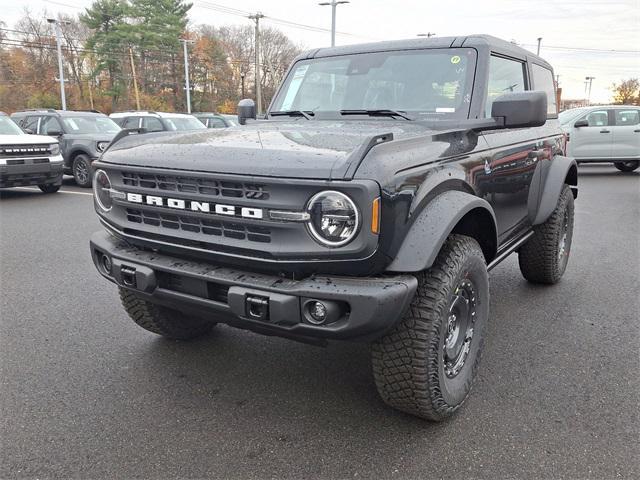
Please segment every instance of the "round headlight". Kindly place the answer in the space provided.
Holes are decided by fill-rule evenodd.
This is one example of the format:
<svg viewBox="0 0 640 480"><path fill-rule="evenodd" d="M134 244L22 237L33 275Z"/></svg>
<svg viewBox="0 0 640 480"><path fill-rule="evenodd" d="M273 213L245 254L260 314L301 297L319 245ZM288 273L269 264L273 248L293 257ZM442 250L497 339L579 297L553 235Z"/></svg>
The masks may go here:
<svg viewBox="0 0 640 480"><path fill-rule="evenodd" d="M356 235L359 227L360 219L358 210L354 202L345 194L335 191L324 191L312 196L307 205L307 212L310 216L308 223L309 230L314 239L326 246L336 247L344 245L351 241Z"/></svg>
<svg viewBox="0 0 640 480"><path fill-rule="evenodd" d="M111 185L110 180L106 172L102 170L97 170L94 175L93 187L94 193L94 197L98 205L103 211L108 212L112 207L112 200L110 192L111 190Z"/></svg>
<svg viewBox="0 0 640 480"><path fill-rule="evenodd" d="M103 152L108 146L110 142L106 141L98 141L96 145L97 149L99 152Z"/></svg>
<svg viewBox="0 0 640 480"><path fill-rule="evenodd" d="M60 152L59 144L57 143L52 143L54 144L50 144L49 147L50 155L55 156L57 156Z"/></svg>

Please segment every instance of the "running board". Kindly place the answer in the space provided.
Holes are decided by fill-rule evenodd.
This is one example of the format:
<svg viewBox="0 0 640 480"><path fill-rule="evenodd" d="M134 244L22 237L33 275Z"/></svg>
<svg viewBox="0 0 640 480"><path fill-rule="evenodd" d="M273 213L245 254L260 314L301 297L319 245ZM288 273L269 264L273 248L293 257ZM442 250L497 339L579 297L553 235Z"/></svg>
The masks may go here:
<svg viewBox="0 0 640 480"><path fill-rule="evenodd" d="M491 270L495 267L505 259L513 252L526 242L531 236L535 233L531 230L516 240L494 258L488 265L487 270Z"/></svg>

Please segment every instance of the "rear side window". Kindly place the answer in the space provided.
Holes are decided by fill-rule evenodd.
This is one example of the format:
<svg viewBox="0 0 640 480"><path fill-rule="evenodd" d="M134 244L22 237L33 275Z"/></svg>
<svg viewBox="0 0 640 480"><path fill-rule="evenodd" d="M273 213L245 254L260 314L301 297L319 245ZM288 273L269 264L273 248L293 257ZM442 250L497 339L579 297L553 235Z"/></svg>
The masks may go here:
<svg viewBox="0 0 640 480"><path fill-rule="evenodd" d="M163 126L161 122L158 118L152 117L144 117L142 126L147 129L148 132L153 132L162 131L164 130Z"/></svg>
<svg viewBox="0 0 640 480"><path fill-rule="evenodd" d="M548 104L548 108L547 113L554 116L557 115L557 107L555 85L552 72L546 68L543 67L536 64L532 64L533 89L543 91L547 94Z"/></svg>
<svg viewBox="0 0 640 480"><path fill-rule="evenodd" d="M486 107L486 118L491 117L491 109L493 101L501 95L514 92L521 92L526 90L524 63L519 61L495 56L491 56L489 67L489 72L488 91Z"/></svg>
<svg viewBox="0 0 640 480"><path fill-rule="evenodd" d="M629 126L636 125L640 124L640 110L630 109L632 110L615 110L615 121L616 126Z"/></svg>
<svg viewBox="0 0 640 480"><path fill-rule="evenodd" d="M127 117L123 123L122 124L122 129L138 128L139 125L140 117Z"/></svg>
<svg viewBox="0 0 640 480"><path fill-rule="evenodd" d="M225 128L226 126L225 122L221 119L212 117L207 119L207 127L210 128Z"/></svg>
<svg viewBox="0 0 640 480"><path fill-rule="evenodd" d="M609 125L608 114L607 110L601 110L599 111L594 111L588 114L585 118L588 121L589 127L594 127L607 126Z"/></svg>

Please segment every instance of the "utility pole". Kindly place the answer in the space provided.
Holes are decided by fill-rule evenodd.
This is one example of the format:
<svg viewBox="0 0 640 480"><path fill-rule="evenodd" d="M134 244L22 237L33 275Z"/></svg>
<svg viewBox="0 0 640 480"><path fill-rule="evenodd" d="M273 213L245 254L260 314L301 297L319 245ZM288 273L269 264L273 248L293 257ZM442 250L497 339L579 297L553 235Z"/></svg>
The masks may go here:
<svg viewBox="0 0 640 480"><path fill-rule="evenodd" d="M590 99L591 93L592 83L595 78L596 77L588 76L586 78L585 76L585 81L588 82L588 87L587 102L587 106L591 105L590 104Z"/></svg>
<svg viewBox="0 0 640 480"><path fill-rule="evenodd" d="M347 0L331 0L331 2L322 2L317 5L324 6L332 6L332 17L331 38L331 46L333 47L335 46L336 24L336 9L337 5L351 3Z"/></svg>
<svg viewBox="0 0 640 480"><path fill-rule="evenodd" d="M132 73L133 78L134 88L136 103L136 110L141 110L139 98L139 94L137 82L137 78L136 74L134 61L133 57L132 48L133 47L129 46L129 54Z"/></svg>
<svg viewBox="0 0 640 480"><path fill-rule="evenodd" d="M185 75L186 97L187 111L190 115L191 111L190 84L189 79L189 71L188 56L187 43L194 43L194 40L182 39L180 40L183 44L184 59Z"/></svg>
<svg viewBox="0 0 640 480"><path fill-rule="evenodd" d="M256 110L258 115L260 115L262 110L262 97L260 73L260 37L259 22L261 18L265 18L263 14L258 12L254 15L250 15L248 18L255 21L255 78L256 100Z"/></svg>
<svg viewBox="0 0 640 480"><path fill-rule="evenodd" d="M47 22L53 24L55 29L56 35L57 50L59 73L59 80L60 84L61 100L62 110L66 110L66 100L64 82L63 62L61 48L61 34L59 22L56 18L47 18Z"/></svg>
<svg viewBox="0 0 640 480"><path fill-rule="evenodd" d="M541 45L542 37L538 37L537 40L537 53L538 57L540 55L540 51Z"/></svg>

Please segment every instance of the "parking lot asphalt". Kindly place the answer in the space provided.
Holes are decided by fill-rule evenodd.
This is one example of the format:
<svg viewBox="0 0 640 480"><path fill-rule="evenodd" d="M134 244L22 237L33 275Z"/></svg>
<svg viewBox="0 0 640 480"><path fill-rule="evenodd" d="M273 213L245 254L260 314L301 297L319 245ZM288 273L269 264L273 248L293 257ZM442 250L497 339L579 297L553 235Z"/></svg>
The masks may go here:
<svg viewBox="0 0 640 480"><path fill-rule="evenodd" d="M378 398L372 378L367 345L338 343L322 348L219 326L211 336L187 344L165 340L135 326L120 306L116 289L97 274L89 256L88 237L99 228L89 192L66 182L60 194L46 195L28 188L0 192L0 478L38 477L117 478L500 478L640 478L640 295L640 172L624 175L608 165L581 165L573 247L566 274L558 285L550 287L531 286L520 275L515 255L491 272L491 319L479 376L468 401L454 418L442 424L429 423L387 408Z"/></svg>

